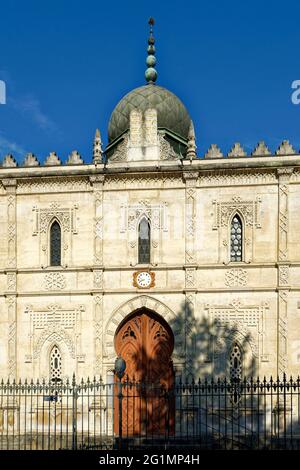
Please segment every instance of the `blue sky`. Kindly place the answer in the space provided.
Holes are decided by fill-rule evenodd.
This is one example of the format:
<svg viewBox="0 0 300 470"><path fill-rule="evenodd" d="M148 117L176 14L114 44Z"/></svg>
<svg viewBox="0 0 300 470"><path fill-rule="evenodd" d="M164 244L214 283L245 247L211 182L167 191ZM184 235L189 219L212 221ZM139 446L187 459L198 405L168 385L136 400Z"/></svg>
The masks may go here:
<svg viewBox="0 0 300 470"><path fill-rule="evenodd" d="M202 155L213 142L226 154L234 142L240 141L249 153L259 140L265 140L273 151L283 139L289 139L296 149L300 150L300 106L293 105L291 99L291 83L300 78L300 5L299 1L272 2L260 0L244 1L163 1L151 0L103 2L99 0L71 1L62 0L26 1L8 0L0 5L0 79L7 83L7 105L0 105L0 159L9 151L21 162L26 152L33 152L42 161L53 150L64 160L76 148L86 161L90 161L94 132L98 126L106 144L109 117L114 107L124 94L145 82L144 77L149 15L156 19L154 34L156 39L158 84L169 89L179 96L187 107L195 125L198 153Z"/></svg>

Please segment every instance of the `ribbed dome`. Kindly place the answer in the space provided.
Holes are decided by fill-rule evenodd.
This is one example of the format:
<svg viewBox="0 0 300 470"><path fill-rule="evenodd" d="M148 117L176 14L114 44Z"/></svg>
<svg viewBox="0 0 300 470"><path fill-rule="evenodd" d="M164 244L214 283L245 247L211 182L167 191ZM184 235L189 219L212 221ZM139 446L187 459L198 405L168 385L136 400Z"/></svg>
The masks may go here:
<svg viewBox="0 0 300 470"><path fill-rule="evenodd" d="M190 117L185 107L178 97L171 92L164 88L153 84L147 84L147 85L134 89L122 98L115 108L111 116L109 123L108 133L109 143L118 137L129 128L129 119L130 113L133 109L137 109L143 112L150 108L156 108L158 115L158 127L167 129L177 134L187 140L190 123Z"/></svg>

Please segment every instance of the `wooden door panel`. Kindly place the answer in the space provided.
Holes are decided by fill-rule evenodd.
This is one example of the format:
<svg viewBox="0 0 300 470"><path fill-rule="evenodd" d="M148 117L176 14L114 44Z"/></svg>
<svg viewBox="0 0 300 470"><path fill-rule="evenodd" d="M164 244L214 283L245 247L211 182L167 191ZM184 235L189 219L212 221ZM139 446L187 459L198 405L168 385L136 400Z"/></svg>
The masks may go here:
<svg viewBox="0 0 300 470"><path fill-rule="evenodd" d="M167 391L173 387L173 367L171 358L174 343L172 331L163 319L147 310L143 310L129 318L118 330L115 339L115 347L117 354L124 358L126 362L126 369L123 381L122 428L123 436L131 436L145 434L159 434L172 433L174 428L174 401ZM118 435L119 418L118 413L118 399L115 394L115 431Z"/></svg>

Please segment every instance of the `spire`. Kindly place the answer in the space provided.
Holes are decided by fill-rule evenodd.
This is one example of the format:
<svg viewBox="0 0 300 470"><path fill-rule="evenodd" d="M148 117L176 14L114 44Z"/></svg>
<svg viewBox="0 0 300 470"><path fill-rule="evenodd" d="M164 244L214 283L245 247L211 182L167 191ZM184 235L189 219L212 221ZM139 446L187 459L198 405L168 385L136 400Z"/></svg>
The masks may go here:
<svg viewBox="0 0 300 470"><path fill-rule="evenodd" d="M93 163L97 164L102 163L102 154L103 156L102 146L101 137L99 129L96 129L93 148Z"/></svg>
<svg viewBox="0 0 300 470"><path fill-rule="evenodd" d="M195 134L193 122L191 119L190 124L188 136L187 152L186 157L191 160L190 161L195 158L196 158L196 151Z"/></svg>
<svg viewBox="0 0 300 470"><path fill-rule="evenodd" d="M154 68L156 64L155 49L155 40L153 36L153 30L154 20L151 16L148 22L150 26L150 33L148 41L148 49L147 47L148 56L146 60L147 68L145 72L145 77L149 85L150 84L154 84L157 79L157 72L155 68Z"/></svg>

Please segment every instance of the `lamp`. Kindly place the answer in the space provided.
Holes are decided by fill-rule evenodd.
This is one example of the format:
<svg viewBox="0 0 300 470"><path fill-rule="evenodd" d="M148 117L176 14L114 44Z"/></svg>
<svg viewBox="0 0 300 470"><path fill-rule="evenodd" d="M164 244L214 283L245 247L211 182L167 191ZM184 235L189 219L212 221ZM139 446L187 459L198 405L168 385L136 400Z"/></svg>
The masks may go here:
<svg viewBox="0 0 300 470"><path fill-rule="evenodd" d="M126 363L124 359L120 356L115 360L115 372L119 379L120 381L124 375L126 368Z"/></svg>

